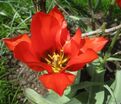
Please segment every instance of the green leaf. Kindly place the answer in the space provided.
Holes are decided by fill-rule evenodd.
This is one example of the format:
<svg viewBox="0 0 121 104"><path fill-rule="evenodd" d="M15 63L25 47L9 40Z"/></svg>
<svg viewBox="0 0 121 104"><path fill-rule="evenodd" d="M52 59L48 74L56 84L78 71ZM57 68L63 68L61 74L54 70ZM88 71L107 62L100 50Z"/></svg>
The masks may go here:
<svg viewBox="0 0 121 104"><path fill-rule="evenodd" d="M3 16L7 16L6 13L1 11L0 14L1 15Z"/></svg>
<svg viewBox="0 0 121 104"><path fill-rule="evenodd" d="M121 61L121 58L120 58L111 57L106 60L108 61Z"/></svg>
<svg viewBox="0 0 121 104"><path fill-rule="evenodd" d="M55 4L53 0L47 0L46 3L47 14L52 8L53 8Z"/></svg>
<svg viewBox="0 0 121 104"><path fill-rule="evenodd" d="M82 82L78 84L76 84L72 86L72 90L76 90L83 89L88 87L97 86L103 85L103 83L98 82L94 82L84 81L86 82Z"/></svg>
<svg viewBox="0 0 121 104"><path fill-rule="evenodd" d="M82 92L76 96L74 97L76 98L83 104L87 104L89 93L87 91L83 91L85 92Z"/></svg>
<svg viewBox="0 0 121 104"><path fill-rule="evenodd" d="M100 5L102 0L96 0L95 6L95 10L99 9Z"/></svg>
<svg viewBox="0 0 121 104"><path fill-rule="evenodd" d="M46 99L39 94L35 91L33 89L27 88L25 90L25 95L29 101L33 104L57 104L52 102L51 102Z"/></svg>
<svg viewBox="0 0 121 104"><path fill-rule="evenodd" d="M74 16L70 15L69 18L76 20L80 20L81 18L77 16Z"/></svg>
<svg viewBox="0 0 121 104"><path fill-rule="evenodd" d="M95 98L96 101L95 104L103 104L104 98L104 90L101 91L96 93Z"/></svg>
<svg viewBox="0 0 121 104"><path fill-rule="evenodd" d="M109 92L112 98L114 99L115 103L116 104L117 103L116 100L115 96L112 90L108 85L104 85L104 86Z"/></svg>
<svg viewBox="0 0 121 104"><path fill-rule="evenodd" d="M64 104L82 104L80 101L75 98L73 98L68 102Z"/></svg>
<svg viewBox="0 0 121 104"><path fill-rule="evenodd" d="M115 99L112 97L112 95L109 99L108 104L111 104L112 102L115 103L115 100L116 98L116 103L119 104L121 103L121 70L117 70L116 73L116 77L115 82L114 80L115 85L113 89L113 93L115 97Z"/></svg>
<svg viewBox="0 0 121 104"><path fill-rule="evenodd" d="M86 89L90 87L92 87L96 86L94 87L98 86L99 88L100 84L102 86L104 85L101 83L96 82L92 82L84 81L86 82L82 82L78 84L72 86L71 90L72 89L71 93L72 92L76 92L81 89ZM89 93L85 92L79 94L75 97L77 98L83 103L87 103ZM70 96L69 95L69 97L70 97Z"/></svg>
<svg viewBox="0 0 121 104"><path fill-rule="evenodd" d="M96 60L95 62L88 67L88 71L91 76L92 80L91 78L91 82L96 82L104 84L104 73L105 75L104 64L100 62L102 61L100 60ZM89 95L88 104L103 104L104 100L104 87L102 86L93 86L89 88Z"/></svg>
<svg viewBox="0 0 121 104"><path fill-rule="evenodd" d="M73 72L70 72L76 76L76 78L73 85L74 85L74 86L79 84L80 83L80 79L81 75L80 77L81 73L81 70L77 71L72 73ZM75 96L76 92L77 94L78 89L74 88L73 87L72 85L70 88L70 93L68 93L68 97L71 98L74 96ZM66 92L65 90L64 94ZM73 89L72 90L72 88L73 88Z"/></svg>
<svg viewBox="0 0 121 104"><path fill-rule="evenodd" d="M67 97L63 95L64 96L59 96L58 94L51 90L50 91L50 92L45 98L50 101L56 104L64 104L70 101L71 100Z"/></svg>

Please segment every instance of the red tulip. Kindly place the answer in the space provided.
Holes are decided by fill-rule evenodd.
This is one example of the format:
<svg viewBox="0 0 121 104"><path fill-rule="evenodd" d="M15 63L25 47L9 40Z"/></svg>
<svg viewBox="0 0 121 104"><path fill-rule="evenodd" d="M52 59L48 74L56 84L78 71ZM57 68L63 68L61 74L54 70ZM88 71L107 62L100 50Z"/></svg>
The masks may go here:
<svg viewBox="0 0 121 104"><path fill-rule="evenodd" d="M116 2L121 9L121 0L116 0Z"/></svg>
<svg viewBox="0 0 121 104"><path fill-rule="evenodd" d="M27 64L30 68L36 71L41 71L46 70L48 74L40 75L39 79L47 89L51 89L58 93L60 95L62 95L65 89L74 82L75 76L76 75L71 74L70 71L76 71L80 69L86 64L98 58L97 52L101 50L107 42L107 39L103 38L104 37L88 38L90 37L83 38L81 37L81 33L80 29L78 29L73 37L70 37L70 34L67 28L67 24L61 12L56 7L49 12L51 13L46 14L42 12L39 12L35 14L32 18L31 27L31 32L32 36L30 37L29 38L27 34L24 34L12 39L4 39L4 41L9 49L14 53L15 58L16 58Z"/></svg>

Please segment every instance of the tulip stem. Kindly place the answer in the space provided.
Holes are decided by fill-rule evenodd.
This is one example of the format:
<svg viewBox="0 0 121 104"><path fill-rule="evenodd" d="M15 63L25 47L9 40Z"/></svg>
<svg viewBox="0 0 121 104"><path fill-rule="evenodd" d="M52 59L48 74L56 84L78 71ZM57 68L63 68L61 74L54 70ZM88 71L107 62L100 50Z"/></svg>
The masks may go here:
<svg viewBox="0 0 121 104"><path fill-rule="evenodd" d="M113 18L112 17L114 9L115 4L115 0L112 0L108 11L107 12L106 20L107 24L107 26L110 26L111 24L111 22Z"/></svg>
<svg viewBox="0 0 121 104"><path fill-rule="evenodd" d="M97 29L97 30L85 33L82 34L82 36L89 36L102 33L102 32L106 33L110 33L115 31L121 29L121 23L120 25L107 29L106 28L104 32L102 29Z"/></svg>
<svg viewBox="0 0 121 104"><path fill-rule="evenodd" d="M68 11L67 13L66 11L58 2L57 0L54 0L55 4L67 15L69 15Z"/></svg>
<svg viewBox="0 0 121 104"><path fill-rule="evenodd" d="M98 10L98 8L100 5L102 1L103 0L98 0L96 1L95 10L94 11Z"/></svg>
<svg viewBox="0 0 121 104"><path fill-rule="evenodd" d="M42 12L46 12L46 0L39 0L39 4Z"/></svg>
<svg viewBox="0 0 121 104"><path fill-rule="evenodd" d="M45 4L46 6L46 1L44 0L32 0L34 5L35 11L38 12L41 10L42 12L46 12L46 8Z"/></svg>
<svg viewBox="0 0 121 104"><path fill-rule="evenodd" d="M81 70L77 71L79 72L76 72L76 77L75 81L73 85L78 85L80 82L81 74ZM72 88L71 87L71 91L69 95L67 96L70 97L70 98L75 96L77 92L77 90L76 90Z"/></svg>
<svg viewBox="0 0 121 104"><path fill-rule="evenodd" d="M97 83L102 83L103 86L104 82L104 78L105 72L104 65L101 61L100 58L97 62L93 63L89 66L88 71L91 71L90 76L91 74L91 82L95 83L99 82ZM93 87L89 87L89 94L87 104L102 104L104 99L104 87L102 86L91 86ZM101 93L101 97L99 101L94 98L99 98L100 96Z"/></svg>
<svg viewBox="0 0 121 104"><path fill-rule="evenodd" d="M118 30L116 34L115 34L109 47L106 53L105 52L104 60L104 64L109 57L110 57L111 53L112 50L116 42L119 37L120 33L120 30Z"/></svg>
<svg viewBox="0 0 121 104"><path fill-rule="evenodd" d="M93 8L93 4L92 0L88 0L88 3L91 14L91 20L92 30L95 30L96 26L95 28L95 25L94 12Z"/></svg>
<svg viewBox="0 0 121 104"><path fill-rule="evenodd" d="M38 0L32 0L34 5L35 11L38 12L39 11Z"/></svg>

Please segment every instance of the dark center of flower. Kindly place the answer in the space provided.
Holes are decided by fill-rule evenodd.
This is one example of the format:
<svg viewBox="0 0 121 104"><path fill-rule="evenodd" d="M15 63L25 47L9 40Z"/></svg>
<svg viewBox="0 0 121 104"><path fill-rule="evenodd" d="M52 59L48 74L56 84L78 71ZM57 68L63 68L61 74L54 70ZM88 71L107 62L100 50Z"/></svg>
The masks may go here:
<svg viewBox="0 0 121 104"><path fill-rule="evenodd" d="M60 72L63 67L65 66L68 61L68 59L69 58L65 57L63 50L61 50L60 53L53 52L55 53L52 54L48 54L46 59L45 57L45 61L52 66L52 69L54 73L56 73Z"/></svg>

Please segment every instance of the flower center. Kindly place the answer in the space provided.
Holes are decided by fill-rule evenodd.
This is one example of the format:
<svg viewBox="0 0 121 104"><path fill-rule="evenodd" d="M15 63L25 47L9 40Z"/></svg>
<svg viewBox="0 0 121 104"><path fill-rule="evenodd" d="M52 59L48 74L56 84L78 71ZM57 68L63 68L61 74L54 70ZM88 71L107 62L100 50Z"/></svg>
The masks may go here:
<svg viewBox="0 0 121 104"><path fill-rule="evenodd" d="M52 69L54 73L56 73L60 72L63 67L65 66L68 61L68 58L64 56L64 53L62 49L59 54L58 52L57 54L55 51L52 55L48 54L47 57L46 59L45 57L45 61L52 66Z"/></svg>

